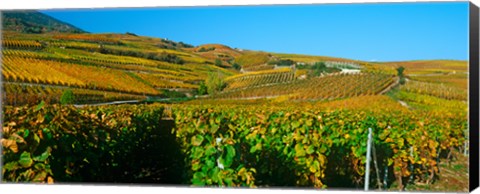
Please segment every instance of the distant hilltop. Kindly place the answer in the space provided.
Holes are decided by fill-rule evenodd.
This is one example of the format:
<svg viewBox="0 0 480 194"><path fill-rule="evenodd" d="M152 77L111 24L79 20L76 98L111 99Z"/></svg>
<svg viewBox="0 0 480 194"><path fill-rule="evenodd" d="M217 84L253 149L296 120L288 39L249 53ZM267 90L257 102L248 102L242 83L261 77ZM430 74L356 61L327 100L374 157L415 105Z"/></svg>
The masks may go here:
<svg viewBox="0 0 480 194"><path fill-rule="evenodd" d="M57 32L58 33L86 33L86 31L67 23L58 20L54 18L36 11L2 11L2 30L13 31L24 33L33 33L33 34Z"/></svg>

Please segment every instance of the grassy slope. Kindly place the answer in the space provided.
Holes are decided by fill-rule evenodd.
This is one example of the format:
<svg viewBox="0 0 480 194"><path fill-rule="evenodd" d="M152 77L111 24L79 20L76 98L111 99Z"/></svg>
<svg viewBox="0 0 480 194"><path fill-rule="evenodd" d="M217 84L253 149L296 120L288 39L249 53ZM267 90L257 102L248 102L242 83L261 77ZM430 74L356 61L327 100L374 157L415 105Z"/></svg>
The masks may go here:
<svg viewBox="0 0 480 194"><path fill-rule="evenodd" d="M413 61L393 62L381 63L384 65L393 67L397 67L401 66L405 67L405 74L422 74L445 73L451 73L454 71L458 73L468 72L468 65L467 61L449 60L419 60L417 61Z"/></svg>
<svg viewBox="0 0 480 194"><path fill-rule="evenodd" d="M247 51L241 56L236 58L235 61L236 62L244 68L249 68L255 66L263 65L267 63L270 59L272 57L271 54L264 52L257 52Z"/></svg>
<svg viewBox="0 0 480 194"><path fill-rule="evenodd" d="M272 53L272 55L281 59L289 59L298 62L302 62L311 63L321 61L335 61L348 62L359 63L363 63L365 62L350 59L338 58L334 57L320 56L316 56L297 54L288 54L276 53Z"/></svg>

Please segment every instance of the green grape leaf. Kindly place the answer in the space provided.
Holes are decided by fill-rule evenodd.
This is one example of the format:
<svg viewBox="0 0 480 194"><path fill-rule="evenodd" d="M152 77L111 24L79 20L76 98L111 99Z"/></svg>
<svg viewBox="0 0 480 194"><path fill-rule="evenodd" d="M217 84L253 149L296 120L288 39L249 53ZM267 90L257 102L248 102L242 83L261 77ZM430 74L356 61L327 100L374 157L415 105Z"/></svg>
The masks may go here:
<svg viewBox="0 0 480 194"><path fill-rule="evenodd" d="M229 168L233 162L235 154L235 150L233 146L229 145L228 145L226 146L225 147L226 152L225 157L223 163L223 164L225 168Z"/></svg>
<svg viewBox="0 0 480 194"><path fill-rule="evenodd" d="M320 153L324 154L327 150L327 146L324 144L323 143L319 150Z"/></svg>
<svg viewBox="0 0 480 194"><path fill-rule="evenodd" d="M294 129L298 128L300 125L300 123L296 120L291 123L291 127Z"/></svg>
<svg viewBox="0 0 480 194"><path fill-rule="evenodd" d="M46 167L45 164L41 163L37 163L34 165L34 169L39 170L45 170Z"/></svg>
<svg viewBox="0 0 480 194"><path fill-rule="evenodd" d="M210 145L209 144L206 148L205 153L205 155L209 156L215 154L217 151L214 146Z"/></svg>
<svg viewBox="0 0 480 194"><path fill-rule="evenodd" d="M25 151L20 155L20 158L18 162L22 167L26 168L30 167L33 163L33 161L31 157L31 154Z"/></svg>
<svg viewBox="0 0 480 194"><path fill-rule="evenodd" d="M235 149L234 147L230 145L227 145L225 146L226 150L226 154L227 158L234 158L235 154L236 154Z"/></svg>
<svg viewBox="0 0 480 194"><path fill-rule="evenodd" d="M301 157L305 156L305 151L303 147L303 144L299 143L295 145L295 149L296 155L297 157Z"/></svg>
<svg viewBox="0 0 480 194"><path fill-rule="evenodd" d="M257 143L256 145L250 148L250 153L255 153L253 152L259 151L263 148L262 147L261 143Z"/></svg>
<svg viewBox="0 0 480 194"><path fill-rule="evenodd" d="M200 146L204 139L202 135L197 135L193 137L192 136L192 140L191 144L194 146Z"/></svg>
<svg viewBox="0 0 480 194"><path fill-rule="evenodd" d="M205 162L207 168L208 167L210 169L214 167L215 165L215 161L209 158L209 160L208 158Z"/></svg>
<svg viewBox="0 0 480 194"><path fill-rule="evenodd" d="M37 111L43 108L45 104L46 103L42 100L37 106L35 109L35 111Z"/></svg>
<svg viewBox="0 0 480 194"><path fill-rule="evenodd" d="M307 154L311 154L314 153L315 149L313 145L310 145L307 149Z"/></svg>
<svg viewBox="0 0 480 194"><path fill-rule="evenodd" d="M193 149L193 153L192 155L193 159L199 159L203 156L204 152L204 150L200 147L194 147Z"/></svg>
<svg viewBox="0 0 480 194"><path fill-rule="evenodd" d="M25 128L23 138L27 138L29 136L30 132L30 130L26 129Z"/></svg>
<svg viewBox="0 0 480 194"><path fill-rule="evenodd" d="M34 161L43 162L50 156L50 150L47 149L45 152L38 156L34 156L33 159Z"/></svg>
<svg viewBox="0 0 480 194"><path fill-rule="evenodd" d="M202 172L196 172L193 176L192 183L193 185L198 186L205 186L205 181L203 180L205 176L206 175Z"/></svg>
<svg viewBox="0 0 480 194"><path fill-rule="evenodd" d="M19 169L20 167L16 161L12 162L10 162L5 164L4 166L3 164L3 169L9 171L11 171Z"/></svg>

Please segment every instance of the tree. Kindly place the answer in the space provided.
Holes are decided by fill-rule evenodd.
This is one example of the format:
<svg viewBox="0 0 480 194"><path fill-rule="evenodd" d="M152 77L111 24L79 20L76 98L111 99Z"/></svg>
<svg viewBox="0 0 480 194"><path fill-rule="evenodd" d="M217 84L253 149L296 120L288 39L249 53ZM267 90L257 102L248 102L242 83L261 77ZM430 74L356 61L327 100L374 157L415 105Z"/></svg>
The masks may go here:
<svg viewBox="0 0 480 194"><path fill-rule="evenodd" d="M399 77L400 78L399 81L401 85L405 84L406 81L404 76L404 72L405 68L402 66L399 67L395 70L397 70L397 74Z"/></svg>
<svg viewBox="0 0 480 194"><path fill-rule="evenodd" d="M181 47L188 48L192 48L195 46L181 42L179 42L179 44Z"/></svg>
<svg viewBox="0 0 480 194"><path fill-rule="evenodd" d="M220 59L216 59L215 61L215 65L219 67L221 67L223 65L221 60Z"/></svg>
<svg viewBox="0 0 480 194"><path fill-rule="evenodd" d="M403 73L405 69L403 66L401 66L396 69L397 70L397 74L399 77L403 77L405 75Z"/></svg>
<svg viewBox="0 0 480 194"><path fill-rule="evenodd" d="M286 60L281 60L276 64L279 66L290 66L296 63L292 60L288 59Z"/></svg>
<svg viewBox="0 0 480 194"><path fill-rule="evenodd" d="M184 62L181 58L177 57L176 56L173 60L175 64L183 64Z"/></svg>
<svg viewBox="0 0 480 194"><path fill-rule="evenodd" d="M134 36L139 36L135 34L136 33L126 32L127 35Z"/></svg>
<svg viewBox="0 0 480 194"><path fill-rule="evenodd" d="M203 82L201 82L198 89L198 93L199 95L203 95L207 94L207 87L205 83Z"/></svg>
<svg viewBox="0 0 480 194"><path fill-rule="evenodd" d="M326 67L325 63L321 62L317 62L311 67L313 71L313 75L316 76L320 76L320 74L327 71L327 67Z"/></svg>
<svg viewBox="0 0 480 194"><path fill-rule="evenodd" d="M241 69L241 67L238 63L234 63L232 66L234 69L239 70Z"/></svg>
<svg viewBox="0 0 480 194"><path fill-rule="evenodd" d="M215 94L219 92L225 88L226 84L224 83L222 74L220 72L214 73L215 72L210 72L205 82L207 89L208 94L213 95L211 94Z"/></svg>
<svg viewBox="0 0 480 194"><path fill-rule="evenodd" d="M60 103L63 105L70 104L74 103L74 95L72 91L73 90L68 89L66 90L62 93L62 95L60 99Z"/></svg>

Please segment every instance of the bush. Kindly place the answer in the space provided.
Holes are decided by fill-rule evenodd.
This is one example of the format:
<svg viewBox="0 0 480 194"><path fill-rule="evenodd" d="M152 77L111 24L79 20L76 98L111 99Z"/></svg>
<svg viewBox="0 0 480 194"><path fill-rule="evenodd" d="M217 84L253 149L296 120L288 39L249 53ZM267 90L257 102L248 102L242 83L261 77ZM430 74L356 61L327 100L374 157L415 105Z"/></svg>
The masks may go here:
<svg viewBox="0 0 480 194"><path fill-rule="evenodd" d="M126 35L135 36L139 36L135 34L136 33L126 32Z"/></svg>
<svg viewBox="0 0 480 194"><path fill-rule="evenodd" d="M290 66L296 63L292 60L289 59L283 60L284 59L280 60L268 62L269 65L287 66Z"/></svg>
<svg viewBox="0 0 480 194"><path fill-rule="evenodd" d="M320 62L318 62L314 64L311 68L313 71L313 75L315 76L319 76L321 73L326 72L327 68L325 64L326 63Z"/></svg>
<svg viewBox="0 0 480 194"><path fill-rule="evenodd" d="M404 76L404 72L405 68L402 66L399 67L395 70L397 70L397 74L399 77L403 77Z"/></svg>
<svg viewBox="0 0 480 194"><path fill-rule="evenodd" d="M205 52L215 50L215 47L210 47L208 48L202 47L197 51L200 52Z"/></svg>
<svg viewBox="0 0 480 194"><path fill-rule="evenodd" d="M401 66L396 69L397 71L397 75L399 76L400 80L399 80L401 85L404 85L406 82L404 75L404 70L406 69L402 66Z"/></svg>
<svg viewBox="0 0 480 194"><path fill-rule="evenodd" d="M220 59L216 59L215 61L215 65L219 67L221 67L223 65L221 60Z"/></svg>
<svg viewBox="0 0 480 194"><path fill-rule="evenodd" d="M207 87L207 91L209 95L215 94L221 91L226 87L226 83L223 80L223 76L221 73L217 72L218 73L211 73L213 72L209 73L205 83Z"/></svg>
<svg viewBox="0 0 480 194"><path fill-rule="evenodd" d="M74 95L72 91L73 90L67 89L69 90L65 90L62 94L62 95L60 99L60 103L63 105L69 104L73 104L74 102Z"/></svg>
<svg viewBox="0 0 480 194"><path fill-rule="evenodd" d="M167 98L183 98L187 96L185 94L180 92L167 90L163 90L162 94L163 93Z"/></svg>
<svg viewBox="0 0 480 194"><path fill-rule="evenodd" d="M314 65L310 66L310 75L313 76L319 76L323 73L331 73L340 71L340 69L331 67L327 67L325 63L323 62L316 62Z"/></svg>
<svg viewBox="0 0 480 194"><path fill-rule="evenodd" d="M179 44L181 47L188 48L193 48L194 46L193 45L181 42L179 42Z"/></svg>
<svg viewBox="0 0 480 194"><path fill-rule="evenodd" d="M239 70L241 69L241 67L238 63L234 63L232 66L234 69Z"/></svg>
<svg viewBox="0 0 480 194"><path fill-rule="evenodd" d="M207 94L207 87L204 82L201 82L198 89L198 95L203 95Z"/></svg>

